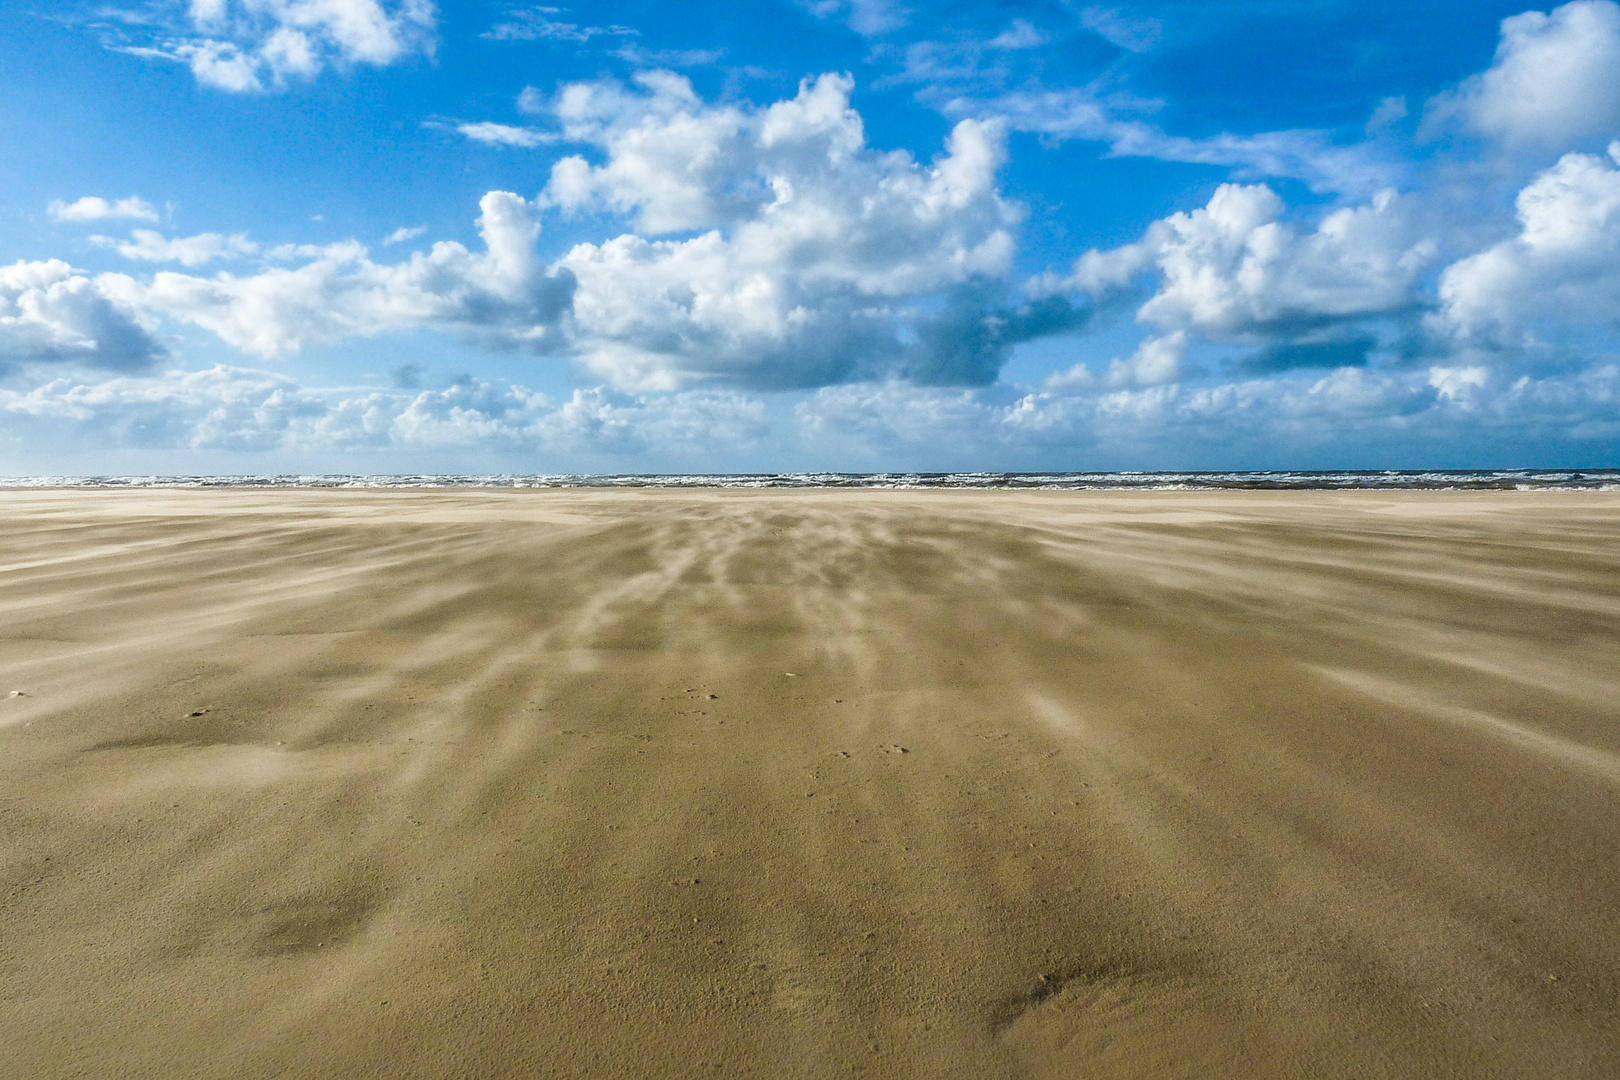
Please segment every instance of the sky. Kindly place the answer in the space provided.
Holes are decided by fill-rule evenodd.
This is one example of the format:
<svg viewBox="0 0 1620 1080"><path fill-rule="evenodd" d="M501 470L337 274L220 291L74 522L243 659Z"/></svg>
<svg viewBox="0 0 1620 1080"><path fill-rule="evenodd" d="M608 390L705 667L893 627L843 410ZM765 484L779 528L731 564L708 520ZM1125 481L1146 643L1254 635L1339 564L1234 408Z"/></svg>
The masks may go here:
<svg viewBox="0 0 1620 1080"><path fill-rule="evenodd" d="M1071 0L789 0L581 3L569 7L458 0L0 0L0 470L0 475L161 473L680 472L1611 467L1620 464L1620 4L1591 0L1540 10L1486 0L1165 0L1110 4Z"/></svg>

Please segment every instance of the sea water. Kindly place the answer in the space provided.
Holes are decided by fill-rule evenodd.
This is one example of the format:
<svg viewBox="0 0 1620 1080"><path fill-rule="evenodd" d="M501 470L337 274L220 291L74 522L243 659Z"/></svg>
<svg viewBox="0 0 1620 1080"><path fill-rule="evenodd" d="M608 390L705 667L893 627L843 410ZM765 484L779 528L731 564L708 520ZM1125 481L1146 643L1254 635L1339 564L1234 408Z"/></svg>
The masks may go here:
<svg viewBox="0 0 1620 1080"><path fill-rule="evenodd" d="M658 474L461 474L355 475L348 474L48 476L0 477L0 488L372 488L378 489L537 488L808 488L921 489L1186 490L1620 490L1620 469L1515 469L1509 470L1255 471L1146 472L955 472Z"/></svg>

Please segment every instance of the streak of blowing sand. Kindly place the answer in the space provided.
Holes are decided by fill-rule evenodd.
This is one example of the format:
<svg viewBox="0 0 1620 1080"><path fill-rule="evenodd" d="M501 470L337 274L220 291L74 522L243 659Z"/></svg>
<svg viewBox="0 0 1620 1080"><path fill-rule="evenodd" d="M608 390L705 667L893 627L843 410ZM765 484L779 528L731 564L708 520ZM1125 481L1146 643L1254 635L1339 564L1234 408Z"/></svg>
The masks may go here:
<svg viewBox="0 0 1620 1080"><path fill-rule="evenodd" d="M237 491L0 492L0 686L0 786L0 1072L19 1076L670 1077L1607 1077L1620 1075L1620 493Z"/></svg>

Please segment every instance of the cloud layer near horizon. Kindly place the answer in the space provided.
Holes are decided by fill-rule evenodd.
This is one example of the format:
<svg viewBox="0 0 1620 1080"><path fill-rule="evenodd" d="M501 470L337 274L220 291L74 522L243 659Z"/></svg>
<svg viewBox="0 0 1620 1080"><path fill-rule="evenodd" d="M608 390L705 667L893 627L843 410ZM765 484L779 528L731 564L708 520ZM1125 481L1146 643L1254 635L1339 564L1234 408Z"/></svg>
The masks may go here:
<svg viewBox="0 0 1620 1080"><path fill-rule="evenodd" d="M1087 391L925 387L901 381L839 385L797 397L789 408L773 411L760 398L732 390L630 395L603 389L580 389L558 400L519 386L469 379L440 389L337 394L310 389L274 372L221 366L89 382L60 378L28 390L0 390L0 428L44 454L72 452L88 444L125 450L278 453L281 460L355 462L380 453L482 455L497 468L539 458L547 471L600 469L617 461L655 453L677 468L734 470L738 452L775 455L764 468L1037 468L1053 452L1079 448L1109 467L1260 468L1279 445L1288 448L1297 467L1343 465L1342 445L1352 437L1375 453L1403 445L1420 445L1436 467L1455 464L1507 437L1526 447L1598 446L1620 437L1620 363L1561 376L1504 378L1481 366L1384 373L1352 368L1306 377L1255 379L1202 388L1168 385Z"/></svg>

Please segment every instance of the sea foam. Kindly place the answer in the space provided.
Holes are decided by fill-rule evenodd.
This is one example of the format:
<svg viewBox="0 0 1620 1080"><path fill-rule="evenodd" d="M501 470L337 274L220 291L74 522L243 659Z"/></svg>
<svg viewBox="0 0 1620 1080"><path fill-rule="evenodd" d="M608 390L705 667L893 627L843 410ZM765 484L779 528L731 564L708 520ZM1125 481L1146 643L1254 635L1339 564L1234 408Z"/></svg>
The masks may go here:
<svg viewBox="0 0 1620 1080"><path fill-rule="evenodd" d="M0 477L0 488L187 489L191 488L508 489L541 488L768 488L1169 490L1620 490L1620 469L1515 469L1511 470L1252 471L1152 472L956 472L645 474L327 474L44 476Z"/></svg>

